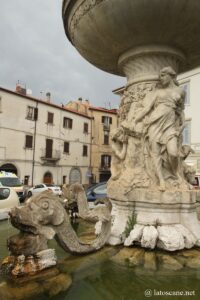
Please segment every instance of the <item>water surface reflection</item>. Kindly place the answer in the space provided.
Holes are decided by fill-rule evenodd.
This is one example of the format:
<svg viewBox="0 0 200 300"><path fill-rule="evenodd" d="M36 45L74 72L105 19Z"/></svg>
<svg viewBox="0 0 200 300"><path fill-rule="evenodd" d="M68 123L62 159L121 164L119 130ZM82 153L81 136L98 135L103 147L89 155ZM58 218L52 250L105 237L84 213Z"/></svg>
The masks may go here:
<svg viewBox="0 0 200 300"><path fill-rule="evenodd" d="M103 300L135 300L146 299L145 295L145 291L156 293L170 291L184 292L186 291L191 292L190 296L166 296L152 295L151 298L160 299L167 299L171 298L178 299L200 299L200 290L199 286L200 272L200 251L196 249L189 250L172 253L157 251L147 251L139 248L107 247L96 253L81 257L77 256L72 256L66 253L52 240L50 246L56 248L59 260L58 269L60 274L69 274L72 279L72 285L67 291L61 292L55 296L51 294L51 300L84 300L88 299ZM0 222L0 229L1 235L0 240L1 258L8 254L6 248L5 242L8 235L15 232L7 222ZM78 226L77 231L84 241L91 240L94 236L92 227L83 221ZM19 287L26 289L28 283L16 283L10 285L10 289L15 288L15 294L12 296L12 300L30 299L31 300L36 299L36 295L28 296L28 291L25 298L20 298ZM45 300L50 298L50 295L47 290L37 294L37 300ZM47 284L44 278L33 280L32 284L38 284L39 287L43 284ZM64 281L57 281L52 290L59 289L59 285L64 284ZM1 278L0 289L5 288L5 280ZM6 297L0 300L10 300L9 293Z"/></svg>

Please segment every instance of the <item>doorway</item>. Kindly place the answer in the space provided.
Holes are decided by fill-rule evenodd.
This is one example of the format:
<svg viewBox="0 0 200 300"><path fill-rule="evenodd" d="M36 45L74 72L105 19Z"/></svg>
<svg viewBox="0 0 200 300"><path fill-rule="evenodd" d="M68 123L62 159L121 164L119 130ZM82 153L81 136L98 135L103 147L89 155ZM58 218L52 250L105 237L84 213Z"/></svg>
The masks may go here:
<svg viewBox="0 0 200 300"><path fill-rule="evenodd" d="M44 175L43 179L43 183L48 184L52 184L53 182L53 177L51 173L50 172L46 172Z"/></svg>
<svg viewBox="0 0 200 300"><path fill-rule="evenodd" d="M72 184L78 182L76 183L81 183L82 179L81 181L81 172L79 168L77 167L73 167L70 172L69 177L69 184Z"/></svg>
<svg viewBox="0 0 200 300"><path fill-rule="evenodd" d="M51 139L46 139L46 156L44 157L48 158L52 158L53 143L53 140Z"/></svg>
<svg viewBox="0 0 200 300"><path fill-rule="evenodd" d="M10 163L6 164L5 164L0 167L0 171L10 172L16 174L17 176L18 173L17 168L12 164L8 164Z"/></svg>

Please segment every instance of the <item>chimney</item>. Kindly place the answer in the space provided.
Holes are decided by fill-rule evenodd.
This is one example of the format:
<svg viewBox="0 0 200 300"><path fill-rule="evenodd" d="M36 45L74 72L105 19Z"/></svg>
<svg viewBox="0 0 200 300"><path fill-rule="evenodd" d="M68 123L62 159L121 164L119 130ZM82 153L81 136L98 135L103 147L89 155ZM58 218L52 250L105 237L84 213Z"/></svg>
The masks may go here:
<svg viewBox="0 0 200 300"><path fill-rule="evenodd" d="M26 88L24 88L19 84L17 84L16 87L16 92L23 95L26 95Z"/></svg>
<svg viewBox="0 0 200 300"><path fill-rule="evenodd" d="M84 102L85 105L89 106L90 104L89 100L87 99L85 99Z"/></svg>
<svg viewBox="0 0 200 300"><path fill-rule="evenodd" d="M51 98L51 93L49 92L46 93L46 98L47 102L50 102Z"/></svg>

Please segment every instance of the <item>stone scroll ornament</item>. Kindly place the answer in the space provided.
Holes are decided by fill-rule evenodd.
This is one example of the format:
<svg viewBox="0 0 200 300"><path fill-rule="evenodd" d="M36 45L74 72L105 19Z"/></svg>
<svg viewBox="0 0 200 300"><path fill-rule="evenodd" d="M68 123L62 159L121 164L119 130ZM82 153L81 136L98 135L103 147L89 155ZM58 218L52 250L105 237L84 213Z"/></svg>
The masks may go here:
<svg viewBox="0 0 200 300"><path fill-rule="evenodd" d="M23 206L14 208L10 212L10 219L13 226L19 229L19 233L8 238L8 249L11 255L4 259L0 267L0 272L8 274L12 276L19 276L32 275L57 264L57 260L54 249L48 249L48 240L55 238L59 245L67 252L78 255L94 252L102 248L107 241L110 233L111 221L110 212L111 208L108 204L102 211L97 209L91 213L89 209L84 189L81 185L75 185L71 188L70 193L77 201L80 212L80 217L98 224L98 231L96 239L90 244L81 242L72 228L70 218L65 208L65 202L52 193L47 191L31 197Z"/></svg>
<svg viewBox="0 0 200 300"><path fill-rule="evenodd" d="M155 84L146 83L133 86L132 90L125 90L119 110L120 127L112 134L113 162L112 166L113 172L112 180L118 179L121 184L130 188L135 187L149 187L158 188L161 192L173 188L183 188L190 189L194 179L195 170L186 164L185 160L189 153L193 151L190 147L182 144L182 133L185 124L184 111L184 105L185 93L178 84L175 71L170 67L165 67L160 71L159 78L159 82Z"/></svg>

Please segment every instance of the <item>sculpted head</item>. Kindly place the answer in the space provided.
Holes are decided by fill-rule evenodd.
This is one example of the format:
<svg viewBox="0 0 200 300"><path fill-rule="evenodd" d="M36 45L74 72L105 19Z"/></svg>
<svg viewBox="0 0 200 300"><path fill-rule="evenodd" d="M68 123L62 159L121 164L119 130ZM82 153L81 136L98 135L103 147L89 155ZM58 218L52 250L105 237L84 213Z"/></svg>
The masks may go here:
<svg viewBox="0 0 200 300"><path fill-rule="evenodd" d="M27 232L31 232L35 234L42 234L48 238L52 238L56 232L52 229L63 223L65 218L65 211L63 206L58 197L51 192L46 191L34 196L33 196L26 202L24 206L17 208L12 209L10 213L10 217L12 225L21 230Z"/></svg>
<svg viewBox="0 0 200 300"><path fill-rule="evenodd" d="M111 138L114 142L118 142L125 143L127 141L127 137L125 133L125 131L122 127L118 127L118 128L112 130L111 134Z"/></svg>
<svg viewBox="0 0 200 300"><path fill-rule="evenodd" d="M77 200L77 196L79 194L77 193L84 192L84 189L82 185L78 183L73 183L75 184L71 184L69 190L70 188L70 200Z"/></svg>
<svg viewBox="0 0 200 300"><path fill-rule="evenodd" d="M164 87L165 87L169 86L172 81L175 85L178 85L178 83L176 79L177 74L176 73L172 67L168 66L169 67L163 67L165 68L161 69L159 76L160 84Z"/></svg>

